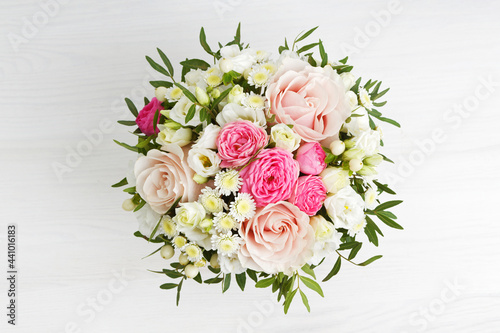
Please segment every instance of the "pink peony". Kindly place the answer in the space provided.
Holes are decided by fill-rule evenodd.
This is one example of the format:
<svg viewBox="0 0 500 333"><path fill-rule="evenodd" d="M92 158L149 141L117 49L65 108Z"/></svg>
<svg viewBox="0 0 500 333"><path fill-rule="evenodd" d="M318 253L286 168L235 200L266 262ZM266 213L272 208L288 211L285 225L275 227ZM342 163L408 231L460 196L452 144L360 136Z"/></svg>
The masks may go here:
<svg viewBox="0 0 500 333"><path fill-rule="evenodd" d="M189 202L196 201L204 185L199 185L193 180L194 172L188 165L186 160L188 149L187 147L183 149L173 144L166 146L168 153L153 149L149 151L146 156L142 156L135 162L134 171L136 179L136 190L140 195L151 207L155 211L160 214L165 214L178 197L182 196L180 202Z"/></svg>
<svg viewBox="0 0 500 333"><path fill-rule="evenodd" d="M217 138L217 142L218 154L222 162L220 166L223 168L232 168L245 165L259 150L267 144L268 140L267 134L263 128L257 126L251 122L246 120L238 120L224 125Z"/></svg>
<svg viewBox="0 0 500 333"><path fill-rule="evenodd" d="M330 66L322 67L314 67L302 60L289 58L284 60L282 66L274 76L266 91L266 96L270 102L269 113L276 115L277 123L292 124L295 132L301 136L303 140L309 142L326 140L331 141L337 138L342 125L349 115L351 110L347 101L344 86L341 78Z"/></svg>
<svg viewBox="0 0 500 333"><path fill-rule="evenodd" d="M154 126L154 118L157 110L162 110L164 109L160 101L155 97L140 111L136 119L137 124L142 133L149 136L159 132L158 126ZM160 119L160 113L158 116L157 125Z"/></svg>
<svg viewBox="0 0 500 333"><path fill-rule="evenodd" d="M240 191L246 193L250 193L254 198L257 207L261 207L271 203L275 203L289 198L295 189L300 171L299 170L298 162L294 160L292 154L288 151L281 148L275 148L271 149L263 149L257 156L256 160L249 164L248 166L241 170L240 175L244 181Z"/></svg>
<svg viewBox="0 0 500 333"><path fill-rule="evenodd" d="M322 177L309 175L310 176L302 176L298 178L297 188L288 201L292 203L298 207L303 212L310 216L314 216L321 208L326 198L326 188L321 178Z"/></svg>
<svg viewBox="0 0 500 333"><path fill-rule="evenodd" d="M309 142L302 145L298 150L296 154L296 160L299 162L300 170L302 173L310 175L317 175L321 173L326 167L325 158L326 158L326 154L318 142Z"/></svg>
<svg viewBox="0 0 500 333"><path fill-rule="evenodd" d="M314 232L307 215L291 203L284 201L258 209L255 215L252 219L242 222L239 233L245 242L241 247L238 255L243 267L272 274L283 272L289 275L301 267L310 259L315 239Z"/></svg>

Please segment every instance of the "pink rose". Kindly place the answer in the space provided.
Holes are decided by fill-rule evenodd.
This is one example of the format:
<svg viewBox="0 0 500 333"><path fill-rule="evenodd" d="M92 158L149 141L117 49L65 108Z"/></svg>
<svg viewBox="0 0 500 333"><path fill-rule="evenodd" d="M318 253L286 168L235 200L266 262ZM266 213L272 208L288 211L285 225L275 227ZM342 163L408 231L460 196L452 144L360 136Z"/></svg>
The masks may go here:
<svg viewBox="0 0 500 333"><path fill-rule="evenodd" d="M258 154L256 159L245 168L241 170L240 175L243 180L243 183L240 191L246 193L250 193L254 198L257 207L261 207L271 203L275 203L289 198L295 189L300 171L299 170L298 162L294 160L292 154L288 151L281 148L275 148L271 149L264 149Z"/></svg>
<svg viewBox="0 0 500 333"><path fill-rule="evenodd" d="M272 274L283 272L289 275L304 265L311 258L314 242L314 231L309 222L309 217L295 206L288 202L284 201L258 209L253 218L242 223L239 233L245 242L241 247L238 255L243 267Z"/></svg>
<svg viewBox="0 0 500 333"><path fill-rule="evenodd" d="M267 134L263 128L257 126L251 122L246 120L238 120L224 125L217 138L217 142L218 154L222 162L220 166L223 168L232 168L245 165L259 150L267 144L268 140Z"/></svg>
<svg viewBox="0 0 500 333"><path fill-rule="evenodd" d="M158 126L154 126L154 118L157 110L162 110L164 109L159 100L155 97L140 111L136 119L137 124L142 133L149 136L159 132ZM160 119L160 113L158 116L157 125Z"/></svg>
<svg viewBox="0 0 500 333"><path fill-rule="evenodd" d="M309 175L310 176L302 176L298 178L298 184L296 189L288 201L292 203L297 206L300 210L304 212L310 216L314 216L321 208L326 198L326 193L327 191L321 177Z"/></svg>
<svg viewBox="0 0 500 333"><path fill-rule="evenodd" d="M147 156L142 156L135 162L134 171L136 179L136 190L140 195L151 207L155 211L160 214L165 214L178 197L182 195L181 202L189 202L196 201L204 185L199 185L193 180L194 172L189 166L186 159L189 148L183 149L176 145L172 144L167 146L169 153L154 149L147 152Z"/></svg>
<svg viewBox="0 0 500 333"><path fill-rule="evenodd" d="M276 122L294 125L293 130L301 136L303 140L309 142L326 140L331 141L337 138L340 128L349 115L351 110L347 101L343 82L339 75L329 66L323 67L314 67L302 60L289 58L284 60L282 66L274 76L266 91L266 96L270 102L269 113L276 115Z"/></svg>
<svg viewBox="0 0 500 333"><path fill-rule="evenodd" d="M296 156L296 160L299 162L300 170L302 173L310 175L317 175L321 173L326 167L325 158L326 158L326 154L318 142L309 142L302 145L298 150Z"/></svg>

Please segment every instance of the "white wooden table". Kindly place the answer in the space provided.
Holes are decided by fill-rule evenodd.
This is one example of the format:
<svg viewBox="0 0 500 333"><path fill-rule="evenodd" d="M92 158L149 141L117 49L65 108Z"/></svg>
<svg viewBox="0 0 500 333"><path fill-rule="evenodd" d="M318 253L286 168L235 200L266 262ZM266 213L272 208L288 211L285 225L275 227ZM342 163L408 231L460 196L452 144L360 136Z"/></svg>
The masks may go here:
<svg viewBox="0 0 500 333"><path fill-rule="evenodd" d="M9 222L18 224L18 326L6 325L7 281L0 278L1 331L18 332L350 332L396 333L411 332L500 332L500 220L499 215L500 105L500 4L495 1L250 1L232 0L178 1L58 0L31 1L1 1L0 22L1 195L0 255L2 270L6 270L6 233ZM286 317L279 306L270 301L269 290L257 290L251 286L244 294L234 287L222 296L219 288L185 284L180 307L176 307L174 291L163 291L158 288L167 278L145 271L160 268L166 263L158 256L140 260L156 247L131 236L137 227L134 217L120 208L125 195L109 186L123 177L132 154L112 143L112 137L130 143L131 137L115 120L129 117L122 97L131 96L136 102L154 93L147 82L155 76L144 59L145 54L153 55L160 46L175 63L187 57L204 57L198 42L199 27L204 25L210 44L231 40L238 21L242 22L242 38L256 47L277 51L285 36L291 39L302 30L321 25L314 38L322 37L330 57L339 59L350 53L350 62L364 78L382 79L391 89L384 112L402 122L402 129L385 126L385 153L398 163L386 168L405 204L395 210L406 231L384 230L386 236L378 249L365 244L360 259L383 253L385 258L366 268L344 265L339 275L323 286L325 299L310 293L312 313L308 315L298 298ZM327 264L317 271L322 277L330 270Z"/></svg>

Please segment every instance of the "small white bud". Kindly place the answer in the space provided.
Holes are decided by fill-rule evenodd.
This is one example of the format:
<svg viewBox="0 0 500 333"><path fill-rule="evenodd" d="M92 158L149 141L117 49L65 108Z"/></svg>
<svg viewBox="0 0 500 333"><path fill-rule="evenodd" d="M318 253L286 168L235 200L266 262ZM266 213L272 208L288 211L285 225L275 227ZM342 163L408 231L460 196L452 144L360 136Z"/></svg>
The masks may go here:
<svg viewBox="0 0 500 333"><path fill-rule="evenodd" d="M167 88L162 86L155 89L155 96L159 101L164 102L166 101L166 98Z"/></svg>
<svg viewBox="0 0 500 333"><path fill-rule="evenodd" d="M197 276L199 272L199 270L195 265L191 264L190 264L185 267L185 273L186 277L191 278L193 278Z"/></svg>
<svg viewBox="0 0 500 333"><path fill-rule="evenodd" d="M188 256L184 253L182 253L179 257L179 263L182 265L187 265L189 262Z"/></svg>
<svg viewBox="0 0 500 333"><path fill-rule="evenodd" d="M351 171L356 172L362 169L363 167L363 163L360 159L354 158L356 159L352 159L349 163L349 167Z"/></svg>
<svg viewBox="0 0 500 333"><path fill-rule="evenodd" d="M199 88L201 87L196 87L195 91L196 97L198 101L201 105L207 105L210 103L210 99L206 91L206 90Z"/></svg>
<svg viewBox="0 0 500 333"><path fill-rule="evenodd" d="M160 255L165 259L167 260L173 257L174 253L175 253L174 248L170 245L166 245L162 247L160 251Z"/></svg>
<svg viewBox="0 0 500 333"><path fill-rule="evenodd" d="M193 264L197 267L205 267L207 263L206 259L204 258L202 258Z"/></svg>
<svg viewBox="0 0 500 333"><path fill-rule="evenodd" d="M205 183L209 180L208 179L207 177L204 177L198 174L195 174L193 177L193 179L196 183L201 184Z"/></svg>
<svg viewBox="0 0 500 333"><path fill-rule="evenodd" d="M219 67L223 73L227 73L234 69L234 65L233 63L230 59L224 58L222 59L221 59L219 63Z"/></svg>
<svg viewBox="0 0 500 333"><path fill-rule="evenodd" d="M337 156L342 154L345 150L346 147L345 146L344 142L340 140L335 140L337 141L333 141L330 145L330 149L332 153L333 154Z"/></svg>
<svg viewBox="0 0 500 333"><path fill-rule="evenodd" d="M132 200L133 199L129 199L131 198L124 200L123 205L122 203L122 208L126 211L131 211L135 209L136 205Z"/></svg>
<svg viewBox="0 0 500 333"><path fill-rule="evenodd" d="M218 254L213 254L210 259L210 266L212 266L214 268L219 268L220 266L218 262Z"/></svg>

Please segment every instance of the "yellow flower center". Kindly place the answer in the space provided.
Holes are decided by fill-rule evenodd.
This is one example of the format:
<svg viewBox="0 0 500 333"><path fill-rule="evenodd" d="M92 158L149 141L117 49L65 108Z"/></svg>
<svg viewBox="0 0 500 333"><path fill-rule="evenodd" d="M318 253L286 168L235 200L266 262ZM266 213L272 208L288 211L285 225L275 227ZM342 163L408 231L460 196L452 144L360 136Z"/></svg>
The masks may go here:
<svg viewBox="0 0 500 333"><path fill-rule="evenodd" d="M222 79L219 76L215 75L209 75L206 80L207 84L213 87L217 86L221 83Z"/></svg>
<svg viewBox="0 0 500 333"><path fill-rule="evenodd" d="M248 102L251 107L255 108L259 107L263 107L264 105L264 101L261 97L256 95L253 95L249 97Z"/></svg>
<svg viewBox="0 0 500 333"><path fill-rule="evenodd" d="M176 87L177 88L172 89L171 94L170 92L171 99L179 99L182 95L182 90L180 88Z"/></svg>
<svg viewBox="0 0 500 333"><path fill-rule="evenodd" d="M268 78L268 77L267 73L263 72L259 72L255 74L253 79L255 80L253 81L259 85L261 85L265 84Z"/></svg>

